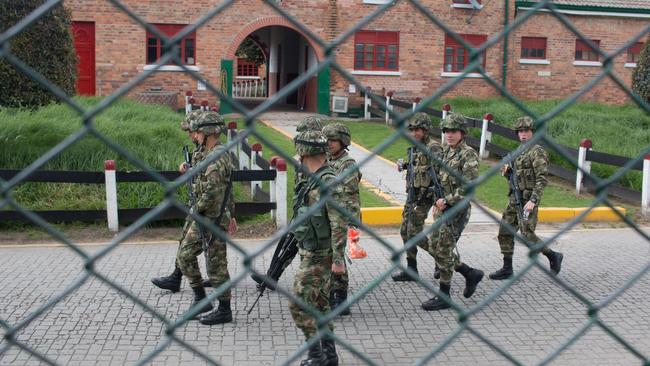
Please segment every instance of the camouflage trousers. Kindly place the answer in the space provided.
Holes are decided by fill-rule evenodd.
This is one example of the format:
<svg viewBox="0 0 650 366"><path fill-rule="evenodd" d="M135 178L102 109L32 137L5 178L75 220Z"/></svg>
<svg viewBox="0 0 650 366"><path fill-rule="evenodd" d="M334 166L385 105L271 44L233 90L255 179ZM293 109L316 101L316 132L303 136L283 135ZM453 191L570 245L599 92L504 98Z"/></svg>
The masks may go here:
<svg viewBox="0 0 650 366"><path fill-rule="evenodd" d="M332 260L331 255L315 255L311 252L300 249L299 253L301 258L300 265L295 275L293 286L293 293L295 296L311 306L322 314L327 314L330 310L329 298ZM307 340L316 334L318 327L318 321L294 302L290 302L289 306L291 314L298 328L301 329ZM331 321L328 325L330 330L334 330Z"/></svg>
<svg viewBox="0 0 650 366"><path fill-rule="evenodd" d="M202 286L202 278L197 258L203 251L203 244L200 236L197 222L192 222L182 240L177 253L177 263L183 274L188 280L191 287L197 287ZM208 266L208 278L215 289L230 280L228 269L226 243L210 233L208 229L204 231L210 240L207 256ZM231 292L229 288L219 298L219 300L230 300L231 296Z"/></svg>
<svg viewBox="0 0 650 366"><path fill-rule="evenodd" d="M347 291L349 284L349 279L348 275L350 266L348 264L350 263L343 261L345 262L346 270L344 274L338 274L332 273L331 279L330 286L331 291ZM347 252L347 241L344 249L346 254Z"/></svg>
<svg viewBox="0 0 650 366"><path fill-rule="evenodd" d="M408 219L408 203L404 206L402 218L402 223L400 227L400 234L403 241L405 243L410 239L423 231L424 223L432 206L432 202L429 200L423 200L423 202L416 204L411 213L410 222ZM417 259L418 246L428 252L429 252L429 246L428 239L425 237L418 241L416 246L412 246L407 252L407 259L413 261Z"/></svg>
<svg viewBox="0 0 650 366"><path fill-rule="evenodd" d="M429 252L435 259L436 265L440 270L440 282L450 284L455 269L459 267L462 263L456 249L457 242L469 219L471 212L471 207L457 213L451 220L451 225L444 221L438 228L433 230L429 243ZM436 220L440 220L441 212L436 216Z"/></svg>
<svg viewBox="0 0 650 366"><path fill-rule="evenodd" d="M540 242L540 240L534 232L538 221L538 204L533 210L526 221L519 223L516 206L514 202L510 201L502 215L498 236L498 240L501 251L502 254L507 257L512 257L514 252L514 235L508 231L506 227L510 226L513 230L518 231L530 242L534 244ZM542 253L546 253L550 251L546 246L542 251Z"/></svg>

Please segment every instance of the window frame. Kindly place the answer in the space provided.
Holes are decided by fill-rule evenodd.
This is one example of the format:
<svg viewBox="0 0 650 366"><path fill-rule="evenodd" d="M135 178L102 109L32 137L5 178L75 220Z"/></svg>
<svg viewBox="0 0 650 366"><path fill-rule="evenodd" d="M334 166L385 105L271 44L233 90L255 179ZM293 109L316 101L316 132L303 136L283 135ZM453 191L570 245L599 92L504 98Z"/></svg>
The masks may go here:
<svg viewBox="0 0 650 366"><path fill-rule="evenodd" d="M644 42L636 42L636 43L627 48L626 63L629 64L637 64L639 58L645 44ZM638 47L638 52L631 52L636 49L637 49ZM630 56L634 56L633 59L630 59Z"/></svg>
<svg viewBox="0 0 650 366"><path fill-rule="evenodd" d="M399 48L400 42L400 31L390 31L360 30L355 33L354 42L353 70L358 71L399 72L399 58L400 52ZM372 65L370 68L366 67L368 50L366 48L367 45L372 45ZM378 50L380 46L384 47L383 57L384 67L378 66ZM393 53L395 60L395 68L390 68L389 64ZM360 53L358 49L358 45L363 45L363 49ZM395 46L395 53L390 51L390 46ZM361 54L361 66L358 66L359 60L359 54Z"/></svg>
<svg viewBox="0 0 650 366"><path fill-rule="evenodd" d="M580 39L576 39L574 55L574 61L585 62L600 62L600 55L595 51L588 46L585 42ZM586 52L588 58L578 58L578 52L582 53ZM600 40L592 40L590 41L600 48ZM594 55L596 57L590 57Z"/></svg>
<svg viewBox="0 0 650 366"><path fill-rule="evenodd" d="M536 37L522 36L521 39L520 58L527 60L547 60L547 52L548 42L546 37ZM538 51L543 50L543 55L541 56L532 54L534 51ZM524 50L530 50L526 56ZM541 43L543 43L543 48L539 48Z"/></svg>
<svg viewBox="0 0 650 366"><path fill-rule="evenodd" d="M445 34L445 39L443 53L443 73L457 73L462 72L467 66L469 62L469 56L470 54L469 49L467 49L448 34ZM477 47L478 47L487 41L487 35L479 34L459 34L466 42ZM450 71L447 67L447 58L448 54L447 52L448 48L453 48L451 55L454 62L449 65L453 65ZM486 68L487 50L482 51L482 65L484 69ZM458 61L458 57L463 57L463 62L459 63ZM459 69L455 66L462 64L463 67ZM463 50L463 55L459 55L459 50Z"/></svg>
<svg viewBox="0 0 650 366"><path fill-rule="evenodd" d="M197 66L197 61L196 56L197 50L196 31L193 31L182 39L179 44L180 52L180 57L182 65ZM162 54L162 40L148 30L146 31L145 46L145 60L147 65L152 65L157 63ZM158 29L160 33L164 34L168 37L172 37L188 26L185 24L150 24ZM189 46L193 55L189 56L193 59L192 63L187 62L188 42L189 40L193 43ZM150 58L150 49L154 49L156 53L155 60L151 61ZM170 61L166 65L175 65L174 61ZM155 40L155 44L151 44L150 40Z"/></svg>

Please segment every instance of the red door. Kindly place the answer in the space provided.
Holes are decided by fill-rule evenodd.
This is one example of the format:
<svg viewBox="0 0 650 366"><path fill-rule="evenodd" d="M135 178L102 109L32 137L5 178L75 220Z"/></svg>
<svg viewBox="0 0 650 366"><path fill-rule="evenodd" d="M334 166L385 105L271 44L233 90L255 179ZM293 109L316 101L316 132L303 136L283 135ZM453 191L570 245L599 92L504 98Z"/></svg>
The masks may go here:
<svg viewBox="0 0 650 366"><path fill-rule="evenodd" d="M78 66L77 93L81 95L95 95L95 27L94 22L73 22L73 35L75 47L78 58Z"/></svg>

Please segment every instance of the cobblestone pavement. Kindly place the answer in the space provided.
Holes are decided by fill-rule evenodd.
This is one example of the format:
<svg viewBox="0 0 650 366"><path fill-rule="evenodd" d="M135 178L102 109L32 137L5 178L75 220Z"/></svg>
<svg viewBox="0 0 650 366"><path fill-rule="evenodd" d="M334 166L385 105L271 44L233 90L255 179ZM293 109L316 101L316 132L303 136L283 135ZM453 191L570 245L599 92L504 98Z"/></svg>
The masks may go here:
<svg viewBox="0 0 650 366"><path fill-rule="evenodd" d="M16 338L61 364L86 365L133 364L153 350L164 337L164 324L96 278L91 278L74 292L19 332ZM392 365L414 364L459 327L454 311L424 312L419 305L431 296L422 286L412 283L394 283L389 278L353 306L352 315L335 320L336 335L379 364ZM471 317L470 323L479 332L524 364L537 364L581 329L588 319L587 307L567 291L561 288L538 269L533 269L496 299ZM191 321L177 330L177 335L225 365L277 365L292 355L303 341L290 316L286 299L274 292L264 296L249 317L245 314L257 295L253 280L247 278L233 290L234 323L210 327ZM566 255L561 277L590 301L599 302L613 293L649 262L649 243L631 229L571 231L562 235L553 247ZM83 272L82 260L65 247L1 246L0 251L0 318L15 324L79 278ZM155 288L149 281L151 277L168 273L172 268L176 245L171 243L120 246L95 265L98 271L121 285L168 317L175 318L191 305L192 293L184 280L181 292L174 294ZM650 357L650 319L648 313L650 298L650 274L646 275L597 314L599 318L645 356ZM593 326L550 363L560 365L634 365L642 362L597 326ZM465 331L429 363L452 365L494 365L509 364L506 359L469 332ZM465 233L459 245L462 260L487 272L497 269L501 262L494 231ZM369 253L369 258L354 262L351 271L351 288L355 293L384 272L389 262L389 252L366 234L361 241ZM463 277L455 275L452 286L452 298L463 306L474 306L504 284L485 278L472 299L462 299ZM156 365L205 364L203 360L178 344L171 344L151 362ZM29 365L40 363L32 356L14 346L0 356L0 365ZM432 281L433 261L420 251L420 276ZM351 352L338 346L342 366L363 364ZM244 269L236 251L229 251L231 276ZM518 245L515 255L515 268L520 270L526 261L526 250ZM290 286L297 263L293 263L280 281L283 286ZM265 268L272 254L270 249L263 258L255 262L256 268ZM261 245L262 241L241 242L247 251ZM398 235L387 235L391 245L402 246ZM95 252L102 246L83 246L84 251ZM541 236L548 237L553 233L542 231ZM2 341L0 351L7 345Z"/></svg>

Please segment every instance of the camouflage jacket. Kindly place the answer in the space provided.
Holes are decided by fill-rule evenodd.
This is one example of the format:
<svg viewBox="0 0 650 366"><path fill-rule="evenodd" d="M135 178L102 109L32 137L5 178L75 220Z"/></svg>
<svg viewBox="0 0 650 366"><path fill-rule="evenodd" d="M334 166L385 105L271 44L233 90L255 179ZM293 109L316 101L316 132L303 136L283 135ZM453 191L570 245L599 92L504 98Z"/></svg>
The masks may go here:
<svg viewBox="0 0 650 366"><path fill-rule="evenodd" d="M321 188L316 177L324 184L336 178L334 170L329 165L324 165L309 178L304 189L308 189L303 202L295 202L299 198L298 189L294 197L294 203L296 219L302 221L293 231L300 243L301 255L332 256L333 263L344 264L344 254L347 232L347 225L342 214L327 202L321 209L313 213L307 218L302 218L303 213L307 212L310 207L321 201ZM344 195L341 185L335 185L330 188L332 193L331 200L335 201L340 207L345 207Z"/></svg>
<svg viewBox="0 0 650 366"><path fill-rule="evenodd" d="M204 147L205 146L196 144L195 147L192 152L190 160L192 166L194 166L198 164L202 159L203 161L204 153ZM192 188L195 192L197 191L197 187L196 183L197 181L196 176L193 180Z"/></svg>
<svg viewBox="0 0 650 366"><path fill-rule="evenodd" d="M232 186L231 176L234 168L230 156L225 150L223 145L217 144L204 154L203 160L212 158L216 155L221 155L213 161L195 177L196 191L197 200L196 205L196 211L202 215L215 220L219 215L220 211L226 192L228 185ZM221 219L218 225L223 228L227 228L231 218L234 214L234 200L232 187L231 186L227 199L227 204Z"/></svg>
<svg viewBox="0 0 650 366"><path fill-rule="evenodd" d="M518 181L519 187L522 191L522 195L525 200L532 200L538 204L541 200L544 190L548 182L547 176L548 172L549 158L544 148L539 145L534 145L520 154L515 159L515 166L517 170Z"/></svg>
<svg viewBox="0 0 650 366"><path fill-rule="evenodd" d="M445 145L442 151L442 161L444 167L437 166L437 169L440 182L444 189L445 197L448 205L452 206L462 200L466 193L463 181L455 177L450 171L454 171L457 175L462 176L465 181L470 181L475 180L478 176L478 170L479 162L478 155L474 149L461 140L455 148Z"/></svg>
<svg viewBox="0 0 650 366"><path fill-rule="evenodd" d="M344 206L348 211L350 215L360 221L360 200L359 183L361 178L361 174L357 167L356 162L345 150L338 157L334 157L328 154L328 164L335 172L339 176L344 173L348 173L342 182L342 187L345 205ZM351 220L348 220L350 225L354 225Z"/></svg>
<svg viewBox="0 0 650 366"><path fill-rule="evenodd" d="M413 146L414 150L413 155L413 185L415 189L428 188L431 184L431 177L428 170L433 163L428 154ZM436 141L428 136L423 139L422 143L427 147L429 154L436 156L440 156L442 149L440 144ZM408 193L408 186L407 191Z"/></svg>

